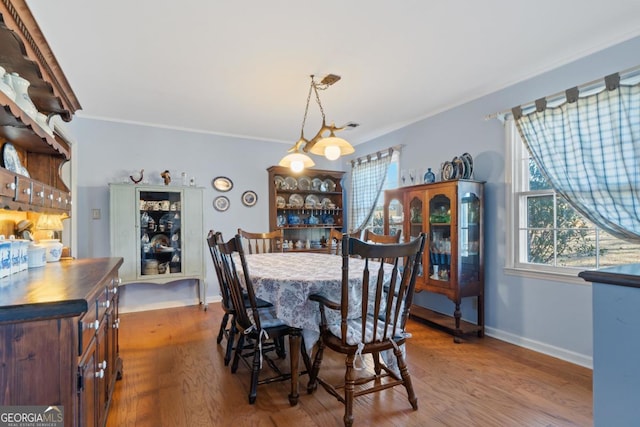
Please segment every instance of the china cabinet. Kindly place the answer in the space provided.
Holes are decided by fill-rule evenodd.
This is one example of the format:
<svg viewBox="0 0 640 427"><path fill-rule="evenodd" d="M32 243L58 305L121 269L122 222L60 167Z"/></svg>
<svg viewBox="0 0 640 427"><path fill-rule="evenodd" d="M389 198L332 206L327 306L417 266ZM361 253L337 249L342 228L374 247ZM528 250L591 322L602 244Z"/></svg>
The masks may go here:
<svg viewBox="0 0 640 427"><path fill-rule="evenodd" d="M118 313L118 269L122 262L122 258L100 258L94 259L65 260L35 269L29 269L4 279L0 307L0 330L2 370L0 377L0 406L33 405L55 406L64 409L64 426L77 427L105 426L116 382L123 375L123 363L119 354L118 332L120 324Z"/></svg>
<svg viewBox="0 0 640 427"><path fill-rule="evenodd" d="M482 182L466 180L452 180L400 188L385 191L384 208L385 235L402 228L406 240L414 239L423 231L428 235L428 246L423 255L423 273L416 281L416 292L426 291L444 295L455 304L452 316L444 315L414 304L410 314L425 321L439 326L454 334L455 341L459 343L459 337L472 332L482 337L484 333L484 293L483 226L484 186ZM473 323L462 320L461 303L463 298L475 297L477 304L477 322Z"/></svg>
<svg viewBox="0 0 640 427"><path fill-rule="evenodd" d="M342 229L344 218L343 172L317 169L306 169L299 173L294 173L288 168L277 166L268 167L269 193L269 222L270 232L279 229L283 230L285 244L284 251L326 251L331 229Z"/></svg>
<svg viewBox="0 0 640 427"><path fill-rule="evenodd" d="M110 184L110 211L111 255L125 258L120 272L123 284L138 282L163 284L179 280L192 279L197 282L200 303L206 308L206 284L204 277L203 189L197 187L165 186L120 184Z"/></svg>
<svg viewBox="0 0 640 427"><path fill-rule="evenodd" d="M0 2L0 66L8 77L2 80L4 90L0 90L0 144L4 149L14 147L19 161L24 168L10 170L3 166L0 171L0 202L3 209L52 213L71 214L71 197L69 189L60 176L61 166L71 158L70 144L64 135L51 127L53 116L69 122L76 110L80 109L80 105L38 26L24 1L14 1ZM6 86L15 72L19 77L13 79L18 86L19 82L29 82L20 86L18 95L25 95L30 99L27 104ZM38 111L34 115L33 106Z"/></svg>

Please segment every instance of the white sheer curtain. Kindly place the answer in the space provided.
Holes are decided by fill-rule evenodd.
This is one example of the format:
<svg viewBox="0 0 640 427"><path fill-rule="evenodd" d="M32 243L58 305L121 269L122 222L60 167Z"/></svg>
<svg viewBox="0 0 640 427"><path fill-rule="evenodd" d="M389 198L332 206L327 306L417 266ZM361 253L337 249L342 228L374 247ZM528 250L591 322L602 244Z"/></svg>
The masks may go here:
<svg viewBox="0 0 640 427"><path fill-rule="evenodd" d="M349 215L349 220L350 232L360 232L366 225L369 221L372 215L383 187L389 165L392 159L394 148L372 154L352 161L351 180L351 201Z"/></svg>

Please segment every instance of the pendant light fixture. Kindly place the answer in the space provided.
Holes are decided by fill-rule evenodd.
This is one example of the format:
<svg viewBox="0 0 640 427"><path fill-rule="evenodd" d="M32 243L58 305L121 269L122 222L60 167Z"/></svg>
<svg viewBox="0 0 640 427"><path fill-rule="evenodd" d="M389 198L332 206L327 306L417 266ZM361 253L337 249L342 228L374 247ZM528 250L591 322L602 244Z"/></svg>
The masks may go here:
<svg viewBox="0 0 640 427"><path fill-rule="evenodd" d="M318 90L324 90L339 80L341 77L330 73L320 83L316 83L312 74L306 103L300 138L289 151L290 154L286 155L279 163L279 165L291 168L294 172L298 172L302 170L306 167L311 167L315 164L311 158L303 153L310 152L317 155L323 155L330 160L336 160L341 156L355 152L354 148L346 140L335 136L335 132L345 129L342 127L336 127L335 124L327 125L324 110L320 100ZM320 129L311 140L304 139L304 128L308 112L311 94L313 90L316 100L322 116L322 125Z"/></svg>
<svg viewBox="0 0 640 427"><path fill-rule="evenodd" d="M301 151L308 143L309 141L304 138L304 129L308 112L312 86L310 86L306 102L305 110L301 127L301 131L299 140L294 145L291 149L288 150L289 154L280 160L279 165L285 167L289 167L294 172L300 172L305 168L313 167L315 163L310 157ZM313 83L313 75L312 77L312 85Z"/></svg>

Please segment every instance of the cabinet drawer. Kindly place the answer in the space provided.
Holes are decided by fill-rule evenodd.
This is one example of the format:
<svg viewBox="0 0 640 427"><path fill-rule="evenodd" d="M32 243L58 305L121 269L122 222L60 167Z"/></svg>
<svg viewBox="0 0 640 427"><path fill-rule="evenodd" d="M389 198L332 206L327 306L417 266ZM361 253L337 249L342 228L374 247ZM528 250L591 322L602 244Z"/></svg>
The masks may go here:
<svg viewBox="0 0 640 427"><path fill-rule="evenodd" d="M46 195L45 188L44 184L36 182L32 182L31 204L35 206L45 206Z"/></svg>
<svg viewBox="0 0 640 427"><path fill-rule="evenodd" d="M17 187L15 197L15 201L20 202L27 203L31 203L32 187L32 183L30 179L21 176L17 176L16 179Z"/></svg>
<svg viewBox="0 0 640 427"><path fill-rule="evenodd" d="M91 341L96 334L100 326L100 322L97 309L97 298L88 301L88 309L86 313L81 316L78 321L78 355L82 355L88 347Z"/></svg>
<svg viewBox="0 0 640 427"><path fill-rule="evenodd" d="M4 168L0 168L0 196L5 196L9 197L14 198L16 193L16 182L15 175L9 171Z"/></svg>
<svg viewBox="0 0 640 427"><path fill-rule="evenodd" d="M105 313L110 306L112 302L109 294L106 286L96 299L97 318L101 324L103 322Z"/></svg>

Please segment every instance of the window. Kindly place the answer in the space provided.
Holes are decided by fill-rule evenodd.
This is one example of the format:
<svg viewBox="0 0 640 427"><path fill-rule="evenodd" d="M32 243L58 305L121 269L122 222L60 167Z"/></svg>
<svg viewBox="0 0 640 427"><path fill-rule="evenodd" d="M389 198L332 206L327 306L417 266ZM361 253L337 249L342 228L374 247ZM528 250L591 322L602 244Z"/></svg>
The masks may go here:
<svg viewBox="0 0 640 427"><path fill-rule="evenodd" d="M364 229L368 229L377 234L384 234L384 216L383 212L384 190L391 189L399 187L399 158L400 150L394 150L388 169L382 191L377 201L373 215Z"/></svg>
<svg viewBox="0 0 640 427"><path fill-rule="evenodd" d="M507 262L508 267L523 270L567 274L575 276L579 271L637 262L640 244L630 242L614 237L598 228L570 206L568 202L551 188L531 158L522 141L512 120L508 120L506 124L507 146L507 182L511 184L510 196L507 200L512 225L507 231L507 252L514 257Z"/></svg>

